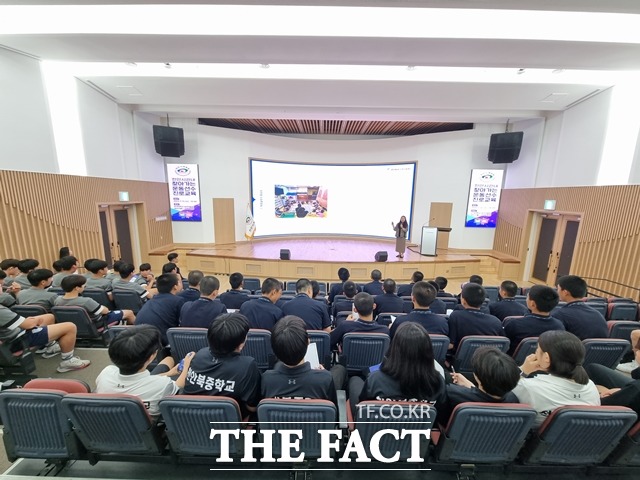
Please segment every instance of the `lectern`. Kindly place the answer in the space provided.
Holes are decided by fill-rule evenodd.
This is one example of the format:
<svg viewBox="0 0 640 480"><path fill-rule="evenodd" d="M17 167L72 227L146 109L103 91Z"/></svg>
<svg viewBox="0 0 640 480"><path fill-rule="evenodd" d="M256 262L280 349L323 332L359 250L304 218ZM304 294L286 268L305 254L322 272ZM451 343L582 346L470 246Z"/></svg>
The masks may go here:
<svg viewBox="0 0 640 480"><path fill-rule="evenodd" d="M420 255L437 256L437 240L438 228L436 227L422 226L422 232L420 248Z"/></svg>

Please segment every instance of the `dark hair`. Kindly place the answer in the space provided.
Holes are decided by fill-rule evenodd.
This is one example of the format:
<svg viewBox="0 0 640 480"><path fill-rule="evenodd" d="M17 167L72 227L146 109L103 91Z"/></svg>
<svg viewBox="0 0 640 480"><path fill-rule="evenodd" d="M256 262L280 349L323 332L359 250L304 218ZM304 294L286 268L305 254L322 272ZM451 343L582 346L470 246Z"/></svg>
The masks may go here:
<svg viewBox="0 0 640 480"><path fill-rule="evenodd" d="M401 392L411 399L424 400L431 399L438 390L442 381L434 365L434 354L431 340L427 331L420 325L414 322L405 322L398 327L386 357L381 366L380 370L394 379L399 383Z"/></svg>
<svg viewBox="0 0 640 480"><path fill-rule="evenodd" d="M491 395L503 397L516 386L520 378L520 370L514 359L510 356L500 351L494 347L485 346L477 349L474 353L472 359L472 365L473 371L477 378L480 382L484 391Z"/></svg>
<svg viewBox="0 0 640 480"><path fill-rule="evenodd" d="M207 337L211 353L215 356L220 356L227 355L235 351L241 344L245 342L249 329L249 323L246 317L239 313L226 313L218 316L210 325L208 329Z"/></svg>
<svg viewBox="0 0 640 480"><path fill-rule="evenodd" d="M170 273L177 272L177 265L171 262L167 262L169 263L165 263L162 267L162 274L166 274Z"/></svg>
<svg viewBox="0 0 640 480"><path fill-rule="evenodd" d="M85 268L91 272L95 274L99 272L101 270L107 268L108 265L106 261L98 259L92 259L87 266L87 262L85 262Z"/></svg>
<svg viewBox="0 0 640 480"><path fill-rule="evenodd" d="M395 293L396 289L396 284L395 280L394 280L390 278L384 280L383 285L383 289L385 293Z"/></svg>
<svg viewBox="0 0 640 480"><path fill-rule="evenodd" d="M358 290L358 288L356 284L352 281L346 281L343 286L343 290L344 294L347 298L353 298L356 294Z"/></svg>
<svg viewBox="0 0 640 480"><path fill-rule="evenodd" d="M274 278L270 277L265 279L262 283L261 287L261 291L263 295L267 295L273 291L278 291L282 290L282 286L280 282Z"/></svg>
<svg viewBox="0 0 640 480"><path fill-rule="evenodd" d="M62 269L59 258L58 260L55 260L52 264L52 268L57 272L61 272Z"/></svg>
<svg viewBox="0 0 640 480"><path fill-rule="evenodd" d="M237 272L230 274L229 281L230 285L233 290L237 289L241 287L243 283L244 278L242 273L238 272Z"/></svg>
<svg viewBox="0 0 640 480"><path fill-rule="evenodd" d="M139 271L147 271L152 269L150 268L152 268L150 263L141 263L139 267Z"/></svg>
<svg viewBox="0 0 640 480"><path fill-rule="evenodd" d="M71 270L78 262L77 258L69 255L70 256L66 256L59 259L59 264L62 270L65 271Z"/></svg>
<svg viewBox="0 0 640 480"><path fill-rule="evenodd" d="M128 263L124 263L119 266L119 271L118 269L119 274L122 279L126 279L128 277L135 271L135 266L132 264ZM115 263L114 265L114 270L115 268Z"/></svg>
<svg viewBox="0 0 640 480"><path fill-rule="evenodd" d="M467 303L470 307L479 308L483 303L486 297L486 293L484 288L480 284L474 283L468 283L463 286L461 293L461 296Z"/></svg>
<svg viewBox="0 0 640 480"><path fill-rule="evenodd" d="M380 281L382 278L382 274L380 270L376 269L375 269L371 271L371 279L374 281Z"/></svg>
<svg viewBox="0 0 640 480"><path fill-rule="evenodd" d="M536 308L541 312L550 312L559 304L559 296L556 290L546 285L535 285L528 291L528 298L536 304Z"/></svg>
<svg viewBox="0 0 640 480"><path fill-rule="evenodd" d="M567 275L560 277L557 281L557 285L563 289L568 291L573 298L584 298L587 294L587 284L585 280L578 276L574 275Z"/></svg>
<svg viewBox="0 0 640 480"><path fill-rule="evenodd" d="M428 307L432 304L435 299L437 294L437 290L435 287L424 281L415 282L412 288L412 295L417 304L421 307Z"/></svg>
<svg viewBox="0 0 640 480"><path fill-rule="evenodd" d="M68 275L64 277L61 281L61 287L63 291L67 293L73 291L77 287L81 286L85 284L88 279L82 275L71 274L73 275Z"/></svg>
<svg viewBox="0 0 640 480"><path fill-rule="evenodd" d="M415 283L423 280L424 279L424 275L423 273L419 271L415 271L412 275L412 283Z"/></svg>
<svg viewBox="0 0 640 480"><path fill-rule="evenodd" d="M160 331L152 325L139 325L124 329L113 338L108 349L108 353L111 360L118 368L121 375L132 375L139 372L143 367L147 360L155 353L162 348Z"/></svg>
<svg viewBox="0 0 640 480"><path fill-rule="evenodd" d="M548 369L548 373L564 378L570 379L579 384L586 385L589 380L588 376L582 365L585 355L585 347L578 337L571 333L563 330L549 330L541 334L538 339L538 345L542 351L548 354L550 358L550 365Z"/></svg>
<svg viewBox="0 0 640 480"><path fill-rule="evenodd" d="M320 286L318 281L314 280L310 280L312 288L312 297L315 298L320 292Z"/></svg>
<svg viewBox="0 0 640 480"><path fill-rule="evenodd" d="M512 281L508 280L506 280L501 283L500 288L507 294L507 298L512 298L516 296L518 292L518 287L516 283Z"/></svg>
<svg viewBox="0 0 640 480"><path fill-rule="evenodd" d="M118 260L113 263L113 268L114 272L118 272L119 273L122 267L123 266L127 263L121 260ZM132 273L135 269L135 267L133 271L132 269Z"/></svg>
<svg viewBox="0 0 640 480"><path fill-rule="evenodd" d="M204 276L203 272L199 270L193 270L188 273L188 282L189 286L194 287L198 286L203 278Z"/></svg>
<svg viewBox="0 0 640 480"><path fill-rule="evenodd" d="M200 287L200 291L202 296L207 296L211 295L214 291L219 290L220 286L220 282L216 277L212 276L204 276L199 283Z"/></svg>
<svg viewBox="0 0 640 480"><path fill-rule="evenodd" d="M3 279L5 279L7 276L6 272L4 270L0 269L0 280Z"/></svg>
<svg viewBox="0 0 640 480"><path fill-rule="evenodd" d="M408 221L407 223L406 218L405 216L405 221L402 221L402 217L404 216L401 216L399 222L398 220L398 224L402 226L404 228L408 228Z"/></svg>
<svg viewBox="0 0 640 480"><path fill-rule="evenodd" d="M469 283L474 283L479 285L483 285L483 278L479 275L471 275L469 279Z"/></svg>
<svg viewBox="0 0 640 480"><path fill-rule="evenodd" d="M1 270L5 270L12 267L19 268L19 262L21 262L17 259L13 259L9 258L10 259L5 259L0 262L0 268Z"/></svg>
<svg viewBox="0 0 640 480"><path fill-rule="evenodd" d="M53 272L48 269L35 269L28 273L27 278L30 284L35 287L39 285L39 283L52 277L53 277Z"/></svg>
<svg viewBox="0 0 640 480"><path fill-rule="evenodd" d="M156 287L159 293L171 293L174 286L178 285L181 281L177 274L167 273L168 274L163 274L159 276L156 280Z"/></svg>
<svg viewBox="0 0 640 480"><path fill-rule="evenodd" d="M373 313L374 303L374 297L366 292L361 292L356 294L354 298L354 306L359 315L367 317Z"/></svg>
<svg viewBox="0 0 640 480"><path fill-rule="evenodd" d="M338 275L339 279L343 282L346 282L350 277L350 273L348 269L344 267L340 267L338 271Z"/></svg>
<svg viewBox="0 0 640 480"><path fill-rule="evenodd" d="M95 258L91 258L84 261L83 265L85 269L90 271L89 267L94 261L99 260Z"/></svg>
<svg viewBox="0 0 640 480"><path fill-rule="evenodd" d="M39 261L35 259L24 259L19 261L18 266L19 270L23 273L27 273L32 270L37 268L39 265Z"/></svg>
<svg viewBox="0 0 640 480"><path fill-rule="evenodd" d="M311 287L312 287L310 280L309 280L305 278L302 278L297 281L295 286L296 288L296 292L299 293L306 293L307 290Z"/></svg>
<svg viewBox="0 0 640 480"><path fill-rule="evenodd" d="M167 258L169 261L170 262L177 258L178 258L179 254L174 252L167 254Z"/></svg>
<svg viewBox="0 0 640 480"><path fill-rule="evenodd" d="M299 317L292 315L288 315L276 322L271 335L271 343L273 351L277 358L286 365L291 366L296 366L304 359L308 345L308 335L304 321Z"/></svg>
<svg viewBox="0 0 640 480"><path fill-rule="evenodd" d="M437 276L434 281L437 283L439 290L444 290L448 284L448 279L442 276Z"/></svg>
<svg viewBox="0 0 640 480"><path fill-rule="evenodd" d="M57 258L61 259L64 257L69 256L71 252L69 247L68 246L64 246L59 249L59 257Z"/></svg>

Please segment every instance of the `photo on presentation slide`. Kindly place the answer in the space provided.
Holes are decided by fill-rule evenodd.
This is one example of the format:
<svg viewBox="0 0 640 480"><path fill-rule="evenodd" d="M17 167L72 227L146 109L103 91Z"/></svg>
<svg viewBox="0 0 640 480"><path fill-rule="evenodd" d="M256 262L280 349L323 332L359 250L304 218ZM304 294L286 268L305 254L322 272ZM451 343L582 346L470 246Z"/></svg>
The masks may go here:
<svg viewBox="0 0 640 480"><path fill-rule="evenodd" d="M276 218L327 218L327 189L319 186L302 186L280 185L276 184L274 188L275 194L275 214Z"/></svg>

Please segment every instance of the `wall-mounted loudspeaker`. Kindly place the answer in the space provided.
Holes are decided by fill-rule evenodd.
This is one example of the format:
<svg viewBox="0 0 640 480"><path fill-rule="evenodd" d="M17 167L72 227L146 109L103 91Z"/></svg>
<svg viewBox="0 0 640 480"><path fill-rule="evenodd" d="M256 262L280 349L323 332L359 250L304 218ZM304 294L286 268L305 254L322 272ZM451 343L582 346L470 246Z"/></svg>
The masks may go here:
<svg viewBox="0 0 640 480"><path fill-rule="evenodd" d="M159 125L154 125L153 130L155 149L156 152L164 157L179 157L185 154L184 137L183 128L167 127Z"/></svg>
<svg viewBox="0 0 640 480"><path fill-rule="evenodd" d="M378 251L375 255L375 261L378 262L383 262L387 261L388 257L388 252L386 251Z"/></svg>
<svg viewBox="0 0 640 480"><path fill-rule="evenodd" d="M280 259L283 260L290 260L290 250L288 249L281 249L280 252Z"/></svg>
<svg viewBox="0 0 640 480"><path fill-rule="evenodd" d="M494 164L511 163L519 157L523 136L523 132L505 132L507 133L491 134L488 156L488 160Z"/></svg>

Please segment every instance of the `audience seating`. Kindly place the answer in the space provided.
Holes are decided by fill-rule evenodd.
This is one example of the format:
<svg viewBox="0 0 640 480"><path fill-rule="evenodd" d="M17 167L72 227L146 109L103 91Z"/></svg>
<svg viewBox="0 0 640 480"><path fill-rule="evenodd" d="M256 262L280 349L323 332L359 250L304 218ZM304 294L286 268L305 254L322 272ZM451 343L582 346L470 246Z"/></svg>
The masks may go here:
<svg viewBox="0 0 640 480"><path fill-rule="evenodd" d="M521 448L536 418L536 411L532 408L523 404L461 403L454 409L447 426L442 429L441 434L433 440L436 445L435 456L437 462L506 464L514 460Z"/></svg>
<svg viewBox="0 0 640 480"><path fill-rule="evenodd" d="M390 342L389 335L382 333L360 333L352 332L344 335L342 345L342 353L340 357L340 363L344 365L350 375L354 374L359 375L369 371L369 367L376 365L381 363L388 349Z"/></svg>
<svg viewBox="0 0 640 480"><path fill-rule="evenodd" d="M242 355L253 357L255 359L259 369L263 372L275 365L276 359L271 346L271 332L267 330L257 329L250 329L248 333L244 347L241 352Z"/></svg>
<svg viewBox="0 0 640 480"><path fill-rule="evenodd" d="M352 311L340 311L339 313L338 311L334 319L334 327L336 328L344 321L345 321L348 316L352 314Z"/></svg>
<svg viewBox="0 0 640 480"><path fill-rule="evenodd" d="M389 312L383 313L378 314L375 320L378 324L384 325L390 328L393 323L397 317L405 315L405 313L401 312Z"/></svg>
<svg viewBox="0 0 640 480"><path fill-rule="evenodd" d="M607 464L611 465L636 466L640 466L640 422L637 422L627 433L623 438L607 460Z"/></svg>
<svg viewBox="0 0 640 480"><path fill-rule="evenodd" d="M407 314L411 312L414 308L413 302L409 296L408 300L406 297L401 297L403 300L403 313Z"/></svg>
<svg viewBox="0 0 640 480"><path fill-rule="evenodd" d="M609 333L609 338L617 338L626 340L630 342L630 335L632 331L640 329L640 323L636 321L614 320L607 321Z"/></svg>
<svg viewBox="0 0 640 480"><path fill-rule="evenodd" d="M486 298L491 302L495 302L499 301L499 287L497 286L484 286L484 287L486 294Z"/></svg>
<svg viewBox="0 0 640 480"><path fill-rule="evenodd" d="M609 368L615 368L620 362L624 355L630 349L630 344L627 340L611 338L605 338L601 339L586 339L582 341L585 348L585 358L582 365L594 363L603 365Z"/></svg>
<svg viewBox="0 0 640 480"><path fill-rule="evenodd" d="M444 363L450 342L450 338L444 335L434 334L429 334L432 344L433 351L434 353L434 357L437 362Z"/></svg>
<svg viewBox="0 0 640 480"><path fill-rule="evenodd" d="M518 345L512 355L515 361L518 365L522 365L528 355L535 353L537 349L538 337L527 337L522 340Z"/></svg>
<svg viewBox="0 0 640 480"><path fill-rule="evenodd" d="M48 313L46 309L39 305L15 305L11 307L12 311L20 315L25 318L32 316L36 316L41 315Z"/></svg>
<svg viewBox="0 0 640 480"><path fill-rule="evenodd" d="M221 396L205 396L177 395L164 398L159 403L159 407L166 426L166 435L173 453L180 462L199 461L212 462L212 457L219 456L221 452L221 441L219 435L210 440L210 429L223 430L234 430L242 428L242 420L239 405L234 399ZM241 442L230 441L229 448L230 455L242 453Z"/></svg>
<svg viewBox="0 0 640 480"><path fill-rule="evenodd" d="M287 281L285 284L285 290L292 291L296 292L296 285L297 281Z"/></svg>
<svg viewBox="0 0 640 480"><path fill-rule="evenodd" d="M600 463L609 455L636 420L637 416L633 410L625 407L599 406L565 406L554 410L535 433L533 437L528 440L522 452L522 460L527 464L593 465Z"/></svg>
<svg viewBox="0 0 640 480"><path fill-rule="evenodd" d="M109 298L106 291L102 289L98 288L84 288L86 289L82 292L82 296L94 299L98 303L106 307L110 310L114 310L115 306L113 302Z"/></svg>
<svg viewBox="0 0 640 480"><path fill-rule="evenodd" d="M282 295L284 296L288 296L293 297L297 295L297 293L295 289L293 290L283 290Z"/></svg>
<svg viewBox="0 0 640 480"><path fill-rule="evenodd" d="M317 348L318 356L320 362L324 367L325 369L330 370L332 361L332 356L330 346L330 336L329 332L318 330L308 330L309 341L316 344Z"/></svg>
<svg viewBox="0 0 640 480"><path fill-rule="evenodd" d="M88 452L88 460L93 465L102 460L142 460L149 461L152 456L154 462L160 461L164 455L168 461L165 439L162 434L162 428L153 422L139 397L125 394L71 394L62 397L62 408L65 415L72 423L76 434Z"/></svg>
<svg viewBox="0 0 640 480"><path fill-rule="evenodd" d="M243 281L243 285L245 289L250 290L253 294L257 294L261 293L261 281L259 278L251 277L245 277Z"/></svg>
<svg viewBox="0 0 640 480"><path fill-rule="evenodd" d="M515 295L514 300L514 301L523 305L526 307L527 307L527 296L525 295Z"/></svg>
<svg viewBox="0 0 640 480"><path fill-rule="evenodd" d="M76 338L79 340L100 340L103 344L107 344L109 339L107 332L107 326L102 319L94 322L89 316L88 312L83 307L77 306L56 306L51 309L57 323L70 322L76 325L77 331Z"/></svg>
<svg viewBox="0 0 640 480"><path fill-rule="evenodd" d="M188 352L197 352L201 349L209 346L207 335L207 328L175 327L167 329L167 337L171 351L172 356L177 363L184 358Z"/></svg>
<svg viewBox="0 0 640 480"><path fill-rule="evenodd" d="M77 379L64 379L42 378L36 378L27 382L23 387L23 389L35 389L58 390L68 393L90 393L91 391L90 386L84 381Z"/></svg>
<svg viewBox="0 0 640 480"><path fill-rule="evenodd" d="M638 304L632 301L615 301L607 304L607 308L606 317L609 320L631 320L635 321L638 317Z"/></svg>
<svg viewBox="0 0 640 480"><path fill-rule="evenodd" d="M133 313L137 315L144 303L139 294L131 290L119 289L114 289L112 293L113 297L113 301L117 309L122 310L128 309L133 311Z"/></svg>
<svg viewBox="0 0 640 480"><path fill-rule="evenodd" d="M458 299L454 297L437 297L444 302L447 309L447 310L451 310L456 308L459 304Z"/></svg>
<svg viewBox="0 0 640 480"><path fill-rule="evenodd" d="M60 296L64 295L65 292L64 291L61 287L50 287L46 290L52 293L55 293Z"/></svg>
<svg viewBox="0 0 640 480"><path fill-rule="evenodd" d="M29 375L34 372L36 368L34 359L35 355L31 352L25 335L20 335L21 329L15 329L7 332L7 334L0 338L0 370L4 376L15 375Z"/></svg>
<svg viewBox="0 0 640 480"><path fill-rule="evenodd" d="M474 335L463 337L459 344L456 352L454 365L456 372L461 373L466 376L470 375L473 373L471 360L476 349L482 346L487 346L494 347L506 353L509 349L510 345L510 341L507 337L495 336Z"/></svg>

